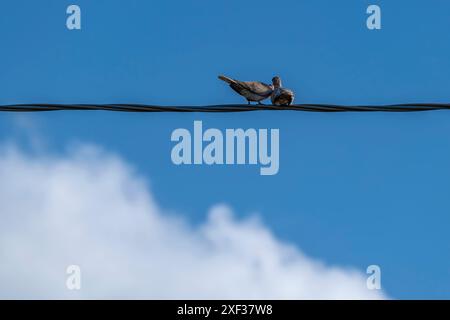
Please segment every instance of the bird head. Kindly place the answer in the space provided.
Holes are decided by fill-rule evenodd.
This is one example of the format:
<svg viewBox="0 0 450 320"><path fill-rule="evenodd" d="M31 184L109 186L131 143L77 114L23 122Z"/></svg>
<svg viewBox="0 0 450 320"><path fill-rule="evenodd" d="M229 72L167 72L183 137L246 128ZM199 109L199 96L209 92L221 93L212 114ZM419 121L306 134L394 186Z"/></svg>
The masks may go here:
<svg viewBox="0 0 450 320"><path fill-rule="evenodd" d="M280 88L282 86L280 77L276 76L274 78L273 76L272 83L274 88Z"/></svg>

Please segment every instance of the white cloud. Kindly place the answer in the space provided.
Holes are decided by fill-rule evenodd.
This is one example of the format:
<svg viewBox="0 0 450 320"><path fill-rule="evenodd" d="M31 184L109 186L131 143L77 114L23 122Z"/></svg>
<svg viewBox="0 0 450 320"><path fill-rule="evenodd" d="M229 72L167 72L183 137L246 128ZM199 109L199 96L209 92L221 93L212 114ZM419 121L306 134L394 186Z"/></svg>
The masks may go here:
<svg viewBox="0 0 450 320"><path fill-rule="evenodd" d="M230 209L221 204L210 210L208 219L199 227L193 227L180 215L170 215L158 207L144 181L118 157L104 152L95 147L79 146L64 156L32 156L13 147L2 148L0 158L0 298L135 298L282 299L344 299L355 298L368 299L385 297L382 292L367 290L365 274L352 270L327 266L304 255L296 247L280 242L255 216L242 221L235 219ZM80 265L82 272L82 290L70 292L66 287L66 267L73 264Z"/></svg>

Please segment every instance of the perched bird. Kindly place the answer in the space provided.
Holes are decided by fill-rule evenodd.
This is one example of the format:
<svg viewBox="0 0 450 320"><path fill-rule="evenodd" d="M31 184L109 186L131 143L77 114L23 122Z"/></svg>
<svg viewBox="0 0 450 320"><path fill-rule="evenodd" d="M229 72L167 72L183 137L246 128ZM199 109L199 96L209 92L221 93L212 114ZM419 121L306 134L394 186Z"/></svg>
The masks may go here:
<svg viewBox="0 0 450 320"><path fill-rule="evenodd" d="M294 100L294 92L288 89L282 88L282 86L281 79L277 76L272 79L272 81L274 89L272 94L271 97L272 104L276 106L288 106L292 104Z"/></svg>
<svg viewBox="0 0 450 320"><path fill-rule="evenodd" d="M239 94L247 99L248 103L252 102L258 102L258 104L261 104L261 101L266 99L270 97L273 91L273 86L261 82L255 81L240 81L236 80L220 75L219 79L224 81L229 84L230 87Z"/></svg>

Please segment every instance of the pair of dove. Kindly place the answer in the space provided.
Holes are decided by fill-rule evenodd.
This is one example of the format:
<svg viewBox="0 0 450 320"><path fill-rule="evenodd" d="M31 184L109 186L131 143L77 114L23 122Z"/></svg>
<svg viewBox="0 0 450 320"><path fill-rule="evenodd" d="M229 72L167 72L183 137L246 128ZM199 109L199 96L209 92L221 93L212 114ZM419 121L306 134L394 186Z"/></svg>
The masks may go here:
<svg viewBox="0 0 450 320"><path fill-rule="evenodd" d="M264 100L270 97L273 105L278 106L288 106L292 104L294 100L294 93L290 90L282 87L281 79L277 76L272 79L272 86L258 81L241 81L229 78L220 74L219 79L224 81L229 84L232 89L242 96L247 99L248 103L255 102L259 104Z"/></svg>

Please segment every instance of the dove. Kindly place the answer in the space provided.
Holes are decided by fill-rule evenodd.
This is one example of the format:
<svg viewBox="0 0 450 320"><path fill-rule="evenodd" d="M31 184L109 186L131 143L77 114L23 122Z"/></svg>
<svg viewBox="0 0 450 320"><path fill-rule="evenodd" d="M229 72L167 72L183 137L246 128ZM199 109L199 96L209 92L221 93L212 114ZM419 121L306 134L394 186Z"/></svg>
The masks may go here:
<svg viewBox="0 0 450 320"><path fill-rule="evenodd" d="M273 86L257 81L240 81L232 79L222 75L221 74L218 78L223 81L229 84L230 87L239 94L247 99L249 105L252 101L257 102L261 105L261 101L266 99L270 97L273 91Z"/></svg>
<svg viewBox="0 0 450 320"><path fill-rule="evenodd" d="M272 81L274 89L272 94L271 97L272 104L276 106L288 106L292 104L294 100L294 92L288 89L283 88L282 86L281 79L277 76L272 79Z"/></svg>

